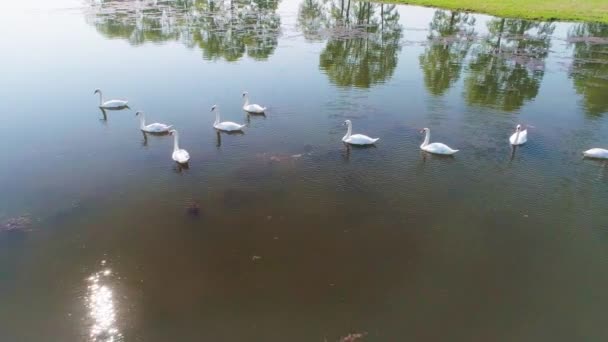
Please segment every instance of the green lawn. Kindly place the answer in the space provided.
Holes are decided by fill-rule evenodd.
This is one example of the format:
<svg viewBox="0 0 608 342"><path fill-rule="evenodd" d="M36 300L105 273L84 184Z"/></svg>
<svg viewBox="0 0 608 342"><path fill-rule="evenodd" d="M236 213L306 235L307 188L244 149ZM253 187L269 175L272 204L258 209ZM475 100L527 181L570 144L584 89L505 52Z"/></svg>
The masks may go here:
<svg viewBox="0 0 608 342"><path fill-rule="evenodd" d="M388 0L389 2L420 5L472 11L486 13L504 17L551 20L590 21L608 23L608 0Z"/></svg>

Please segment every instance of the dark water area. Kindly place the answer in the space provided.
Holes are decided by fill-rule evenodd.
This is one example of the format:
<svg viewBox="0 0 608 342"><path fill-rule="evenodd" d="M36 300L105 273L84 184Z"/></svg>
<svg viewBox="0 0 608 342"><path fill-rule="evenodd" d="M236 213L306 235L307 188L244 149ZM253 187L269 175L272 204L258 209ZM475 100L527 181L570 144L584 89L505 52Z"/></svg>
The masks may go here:
<svg viewBox="0 0 608 342"><path fill-rule="evenodd" d="M608 146L608 26L591 23L537 22L418 7L344 0L244 1L26 1L7 1L0 16L1 43L0 122L3 126L0 171L0 341L504 341L602 341L608 338L605 310L608 305L608 168L605 162L581 158L585 149ZM173 139L168 136L143 135L135 111L146 111L148 121L172 124L180 131L180 145L191 153L189 168L178 167L171 158ZM422 127L430 127L432 139L461 150L452 158L421 153ZM374 148L346 147L342 142L345 119L352 120L355 132L381 138ZM243 134L219 134L212 128L214 103L222 108L222 119L247 124ZM100 112L95 89L101 88L107 98L128 98L130 109ZM241 92L248 90L252 101L269 107L265 116L244 114ZM514 150L507 141L518 123L528 127L528 143Z"/></svg>

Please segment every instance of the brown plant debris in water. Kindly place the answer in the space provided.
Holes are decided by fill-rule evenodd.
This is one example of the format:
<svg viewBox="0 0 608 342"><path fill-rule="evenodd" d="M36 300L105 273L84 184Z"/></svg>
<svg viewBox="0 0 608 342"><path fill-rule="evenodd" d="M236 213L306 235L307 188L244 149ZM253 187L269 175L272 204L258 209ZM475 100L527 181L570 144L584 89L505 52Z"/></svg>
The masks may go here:
<svg viewBox="0 0 608 342"><path fill-rule="evenodd" d="M340 339L339 342L353 342L362 340L367 334L368 333L364 332L362 333L352 333L345 336Z"/></svg>
<svg viewBox="0 0 608 342"><path fill-rule="evenodd" d="M196 218L200 217L201 209L199 202L196 200L189 199L186 203L185 210L186 208L186 214L191 217Z"/></svg>
<svg viewBox="0 0 608 342"><path fill-rule="evenodd" d="M256 154L256 158L260 160L269 164L277 163L278 164L282 164L293 165L293 161L298 159L305 155L309 155L310 152L306 153L291 154L285 153L262 153Z"/></svg>

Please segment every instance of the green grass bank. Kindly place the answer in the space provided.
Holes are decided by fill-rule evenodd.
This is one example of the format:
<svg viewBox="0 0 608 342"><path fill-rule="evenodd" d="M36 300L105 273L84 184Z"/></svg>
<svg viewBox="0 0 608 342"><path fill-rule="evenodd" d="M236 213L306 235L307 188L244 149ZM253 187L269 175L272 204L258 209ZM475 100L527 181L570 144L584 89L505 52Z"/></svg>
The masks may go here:
<svg viewBox="0 0 608 342"><path fill-rule="evenodd" d="M502 17L544 20L585 21L608 23L608 0L388 0L388 2L406 4L438 7L455 10L463 10L490 14Z"/></svg>

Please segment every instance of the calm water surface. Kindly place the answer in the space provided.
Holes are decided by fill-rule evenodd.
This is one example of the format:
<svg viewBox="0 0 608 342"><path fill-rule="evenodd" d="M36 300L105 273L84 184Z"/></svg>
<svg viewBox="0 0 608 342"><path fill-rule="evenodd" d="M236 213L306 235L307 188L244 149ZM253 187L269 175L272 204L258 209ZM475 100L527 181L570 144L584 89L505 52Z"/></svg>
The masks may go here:
<svg viewBox="0 0 608 342"><path fill-rule="evenodd" d="M360 333L365 341L601 341L608 339L608 165L581 157L581 150L608 145L608 27L597 24L544 23L422 8L343 0L119 1L28 0L3 3L1 18L0 145L0 341L335 341ZM172 138L142 135L135 110L144 110L149 120L171 123L181 132L181 144L193 156L188 169L178 168L171 159ZM453 158L440 158L420 153L420 127L432 128L432 139L462 150ZM355 131L382 138L375 148L345 148L343 120L352 119ZM243 135L215 134L209 108L218 103L225 119L248 124ZM100 112L94 88L102 88L107 98L129 98L131 110ZM241 91L248 90L253 101L270 107L266 116L247 116L241 109ZM529 143L513 152L506 140L518 122L529 126Z"/></svg>

